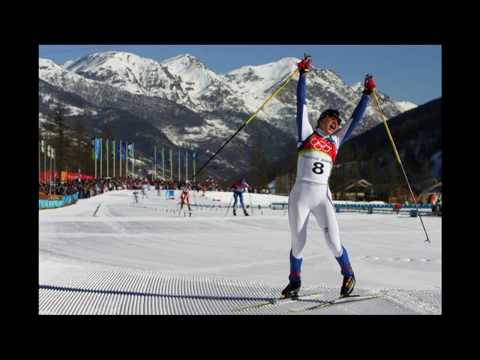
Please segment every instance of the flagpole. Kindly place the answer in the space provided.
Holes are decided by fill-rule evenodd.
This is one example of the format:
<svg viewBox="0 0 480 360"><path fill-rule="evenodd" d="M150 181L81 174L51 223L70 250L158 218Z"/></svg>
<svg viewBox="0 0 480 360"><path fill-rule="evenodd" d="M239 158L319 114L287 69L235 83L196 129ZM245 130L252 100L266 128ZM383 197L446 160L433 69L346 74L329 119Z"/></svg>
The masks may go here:
<svg viewBox="0 0 480 360"><path fill-rule="evenodd" d="M193 164L193 182L196 183L196 153L194 152L192 156L193 160L192 158Z"/></svg>
<svg viewBox="0 0 480 360"><path fill-rule="evenodd" d="M125 150L126 156L126 177L128 177L128 156L129 144L127 140L126 145L126 152Z"/></svg>
<svg viewBox="0 0 480 360"><path fill-rule="evenodd" d="M173 150L171 149L169 149L170 157L170 180L174 179L173 178Z"/></svg>
<svg viewBox="0 0 480 360"><path fill-rule="evenodd" d="M104 177L103 176L103 138L100 138L100 178Z"/></svg>
<svg viewBox="0 0 480 360"><path fill-rule="evenodd" d="M156 145L154 145L154 166L153 177L155 181L156 179Z"/></svg>
<svg viewBox="0 0 480 360"><path fill-rule="evenodd" d="M41 182L41 153L45 152L44 151L44 143L45 145L43 138L40 143L39 161L39 185Z"/></svg>
<svg viewBox="0 0 480 360"><path fill-rule="evenodd" d="M135 165L135 155L134 148L134 144L133 142L132 147L133 160L132 167L132 175L134 179L135 177L135 171L134 173Z"/></svg>
<svg viewBox="0 0 480 360"><path fill-rule="evenodd" d="M165 178L165 163L164 159L165 161L164 156L165 158L164 151L164 147L162 147L162 176L164 180Z"/></svg>
<svg viewBox="0 0 480 360"><path fill-rule="evenodd" d="M41 155L42 145L43 140L40 140L39 145L39 169L38 182L40 186L41 167Z"/></svg>
<svg viewBox="0 0 480 360"><path fill-rule="evenodd" d="M107 160L106 158L107 162L107 172L106 170L107 175L105 176L109 177L109 140L107 137L106 142L106 154Z"/></svg>
<svg viewBox="0 0 480 360"><path fill-rule="evenodd" d="M53 149L53 182L55 189L56 187L56 173L55 169L56 171L55 164L56 166L55 162L56 158L55 149Z"/></svg>
<svg viewBox="0 0 480 360"><path fill-rule="evenodd" d="M48 149L49 166L48 174L49 192L50 195L51 193L51 148L49 144Z"/></svg>
<svg viewBox="0 0 480 360"><path fill-rule="evenodd" d="M188 180L188 150L186 151L185 162L185 178L187 182Z"/></svg>
<svg viewBox="0 0 480 360"><path fill-rule="evenodd" d="M46 184L46 176L47 166L46 161L47 149L47 145L45 140L44 149L44 174L45 176L44 181Z"/></svg>
<svg viewBox="0 0 480 360"><path fill-rule="evenodd" d="M94 143L94 149L95 155L94 155L95 171L95 179L97 179L97 140L99 139L95 138Z"/></svg>
<svg viewBox="0 0 480 360"><path fill-rule="evenodd" d="M116 171L115 167L116 151L116 140L114 140L113 143L113 148L112 146L113 154L113 176L115 179Z"/></svg>
<svg viewBox="0 0 480 360"><path fill-rule="evenodd" d="M120 139L119 144L119 175L121 179L122 176L122 142Z"/></svg>
<svg viewBox="0 0 480 360"><path fill-rule="evenodd" d="M179 148L178 150L178 183L180 183L181 179L181 153Z"/></svg>

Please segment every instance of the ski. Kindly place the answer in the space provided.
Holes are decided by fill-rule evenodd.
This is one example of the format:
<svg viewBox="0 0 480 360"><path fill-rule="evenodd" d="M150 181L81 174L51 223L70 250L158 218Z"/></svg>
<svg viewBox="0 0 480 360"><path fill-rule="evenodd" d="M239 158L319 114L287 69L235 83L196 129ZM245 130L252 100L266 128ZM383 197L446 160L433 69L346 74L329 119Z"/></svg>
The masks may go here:
<svg viewBox="0 0 480 360"><path fill-rule="evenodd" d="M265 306L272 305L276 305L288 303L296 301L300 301L306 298L311 298L309 297L316 298L322 295L320 294L322 293L314 293L310 294L307 294L294 297L280 297L254 304L251 304L234 308L233 311L235 312L253 309L259 308Z"/></svg>
<svg viewBox="0 0 480 360"><path fill-rule="evenodd" d="M373 299L383 296L382 294L374 294L372 295L353 295L342 297L337 298L332 300L322 301L321 303L311 306L305 308L291 309L287 310L290 312L295 312L293 313L300 312L309 311L322 308L328 307L334 305L346 303L351 302L361 301Z"/></svg>

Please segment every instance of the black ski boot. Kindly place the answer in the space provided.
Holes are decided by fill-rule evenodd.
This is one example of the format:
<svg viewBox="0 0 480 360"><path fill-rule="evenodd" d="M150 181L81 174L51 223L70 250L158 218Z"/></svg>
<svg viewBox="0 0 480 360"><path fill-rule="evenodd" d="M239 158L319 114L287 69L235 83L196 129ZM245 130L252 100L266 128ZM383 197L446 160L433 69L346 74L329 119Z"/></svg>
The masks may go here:
<svg viewBox="0 0 480 360"><path fill-rule="evenodd" d="M249 215L245 209L244 210L244 214L245 216L249 216Z"/></svg>
<svg viewBox="0 0 480 360"><path fill-rule="evenodd" d="M355 277L353 274L350 276L344 276L341 290L340 294L342 297L346 297L350 295L354 289L355 285Z"/></svg>
<svg viewBox="0 0 480 360"><path fill-rule="evenodd" d="M297 281L290 281L290 282L284 290L283 290L281 294L286 298L293 298L297 297L301 286L301 281L299 280Z"/></svg>
<svg viewBox="0 0 480 360"><path fill-rule="evenodd" d="M237 210L233 209L233 215L236 216L236 211Z"/></svg>

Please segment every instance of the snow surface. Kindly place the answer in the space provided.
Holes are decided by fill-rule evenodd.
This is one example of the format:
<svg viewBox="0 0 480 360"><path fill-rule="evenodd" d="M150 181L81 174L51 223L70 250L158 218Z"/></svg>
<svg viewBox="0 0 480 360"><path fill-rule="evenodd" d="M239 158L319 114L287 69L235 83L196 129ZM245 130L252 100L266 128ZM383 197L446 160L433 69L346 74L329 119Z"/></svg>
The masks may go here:
<svg viewBox="0 0 480 360"><path fill-rule="evenodd" d="M398 108L403 112L410 110L417 107L419 106L409 101L396 101L395 103Z"/></svg>
<svg viewBox="0 0 480 360"><path fill-rule="evenodd" d="M178 190L174 200L166 200L164 192L151 191L136 204L129 189L103 194L64 208L39 211L39 314L233 314L236 306L258 303L262 299L276 297L286 284L289 268L290 237L286 210L259 209L258 205L268 206L272 202L286 202L288 197L257 194L244 194L251 216L232 216L229 206L233 194L220 192L192 193L193 217L178 211ZM335 306L310 312L316 314L441 314L441 276L442 258L441 217L423 217L432 242L427 244L418 218L412 218L407 215L381 214L337 213L342 240L347 248L357 277L356 293L384 293L381 299ZM341 278L337 264L325 243L322 231L312 219L309 224L307 244L304 252L303 287L305 291L321 291L323 298L333 298L338 295ZM241 314L288 314L288 308L303 305L299 303L271 306L243 312Z"/></svg>

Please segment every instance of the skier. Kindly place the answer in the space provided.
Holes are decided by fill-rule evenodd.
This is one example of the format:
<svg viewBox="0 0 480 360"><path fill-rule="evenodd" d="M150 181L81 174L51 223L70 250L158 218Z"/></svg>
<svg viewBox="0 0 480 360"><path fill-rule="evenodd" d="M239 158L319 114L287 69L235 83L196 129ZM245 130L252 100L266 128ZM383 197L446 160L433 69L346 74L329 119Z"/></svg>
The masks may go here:
<svg viewBox="0 0 480 360"><path fill-rule="evenodd" d="M145 183L141 188L142 199L144 199L146 196L148 199L147 193L146 195L147 186Z"/></svg>
<svg viewBox="0 0 480 360"><path fill-rule="evenodd" d="M252 187L246 182L245 178L240 179L242 180L236 182L231 186L231 190L233 190L234 201L233 206L233 215L236 216L236 210L237 200L240 199L240 204L245 216L249 216L249 215L245 208L243 200L243 194L246 189L250 189Z"/></svg>
<svg viewBox="0 0 480 360"><path fill-rule="evenodd" d="M296 182L289 196L288 207L289 222L292 244L290 254L290 266L289 283L282 293L283 297L293 297L297 296L301 286L301 268L306 237L307 225L310 213L315 217L319 225L323 229L328 246L334 255L340 266L343 280L340 292L340 296L349 296L353 290L355 285L355 276L348 255L347 251L340 241L339 230L331 194L328 183L331 171L339 148L349 137L355 127L360 121L368 104L370 94L376 86L372 76L368 74L365 79L363 95L349 120L341 127L341 119L339 111L334 109L328 109L322 112L317 122L315 131L309 122L306 104L306 75L310 68L310 57L306 56L298 65L300 75L297 87L297 127L298 141L297 146L298 154Z"/></svg>
<svg viewBox="0 0 480 360"><path fill-rule="evenodd" d="M182 210L185 203L187 204L189 212L189 216L193 215L192 214L192 211L190 205L189 192L191 189L191 187L189 181L187 180L183 188L182 187L182 192L180 197L181 199L181 204L180 211Z"/></svg>
<svg viewBox="0 0 480 360"><path fill-rule="evenodd" d="M133 194L135 201L135 203L138 203L139 202L138 193L137 191L134 191Z"/></svg>

